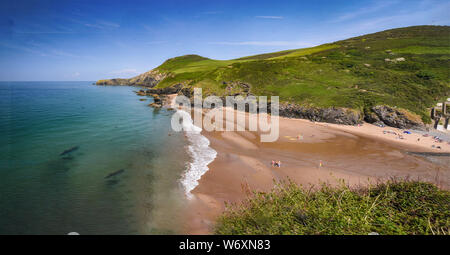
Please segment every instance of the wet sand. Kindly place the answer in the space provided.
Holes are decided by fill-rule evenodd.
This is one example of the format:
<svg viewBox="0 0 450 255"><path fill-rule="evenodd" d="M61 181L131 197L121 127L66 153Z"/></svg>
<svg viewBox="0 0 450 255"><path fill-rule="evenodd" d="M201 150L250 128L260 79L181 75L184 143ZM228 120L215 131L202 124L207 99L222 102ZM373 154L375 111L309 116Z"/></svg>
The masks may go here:
<svg viewBox="0 0 450 255"><path fill-rule="evenodd" d="M433 140L417 134L403 134L405 139L401 140L390 134L383 134L383 130L395 130L391 128L381 128L368 124L357 127L318 123L297 119L280 118L280 139L273 143L261 143L258 132L243 131L237 132L202 132L210 141L210 146L218 152L216 159L209 165L209 171L202 176L197 187L192 191L193 197L189 202L184 229L187 234L212 234L215 220L225 210L225 203L238 203L247 197L251 191L270 191L275 182L288 179L306 187L326 182L336 186L341 179L352 186L378 182L392 178L403 178L418 179L435 183L441 188L450 189L450 169L447 163L439 164L419 155L407 153L408 151L421 152L450 152L450 146L446 143L441 143L442 150L432 149ZM271 167L271 160L281 160L282 168ZM402 133L400 129L395 132Z"/></svg>

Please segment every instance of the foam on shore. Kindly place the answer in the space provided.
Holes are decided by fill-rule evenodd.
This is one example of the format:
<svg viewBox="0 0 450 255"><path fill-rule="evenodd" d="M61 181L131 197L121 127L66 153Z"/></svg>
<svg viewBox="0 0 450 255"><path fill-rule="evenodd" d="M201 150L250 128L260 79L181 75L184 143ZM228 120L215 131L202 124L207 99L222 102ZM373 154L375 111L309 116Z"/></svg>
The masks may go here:
<svg viewBox="0 0 450 255"><path fill-rule="evenodd" d="M181 181L186 194L188 198L192 197L191 191L198 185L198 182L203 174L204 174L209 170L208 165L216 158L217 152L209 146L210 142L206 137L201 134L201 128L194 125L190 114L185 111L181 110L176 111L183 116L183 123L182 121L183 130L186 134L189 141L188 152L192 160L188 164L186 170L183 175Z"/></svg>

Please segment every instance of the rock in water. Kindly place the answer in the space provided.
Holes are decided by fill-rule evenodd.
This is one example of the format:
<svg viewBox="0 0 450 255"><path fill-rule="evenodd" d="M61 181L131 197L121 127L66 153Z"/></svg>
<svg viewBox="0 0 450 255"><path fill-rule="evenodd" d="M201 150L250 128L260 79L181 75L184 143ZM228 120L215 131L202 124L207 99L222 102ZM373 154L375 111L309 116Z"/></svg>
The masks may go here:
<svg viewBox="0 0 450 255"><path fill-rule="evenodd" d="M124 172L126 170L124 169L120 169L120 170L113 172L109 174L104 178L107 179L111 177L115 176Z"/></svg>
<svg viewBox="0 0 450 255"><path fill-rule="evenodd" d="M79 146L75 146L71 148L62 152L60 155L61 156L68 154L79 149Z"/></svg>
<svg viewBox="0 0 450 255"><path fill-rule="evenodd" d="M75 157L73 157L69 155L61 158L64 160L71 160Z"/></svg>
<svg viewBox="0 0 450 255"><path fill-rule="evenodd" d="M107 184L111 186L115 185L119 183L119 180L113 179L109 179L111 180L107 180Z"/></svg>

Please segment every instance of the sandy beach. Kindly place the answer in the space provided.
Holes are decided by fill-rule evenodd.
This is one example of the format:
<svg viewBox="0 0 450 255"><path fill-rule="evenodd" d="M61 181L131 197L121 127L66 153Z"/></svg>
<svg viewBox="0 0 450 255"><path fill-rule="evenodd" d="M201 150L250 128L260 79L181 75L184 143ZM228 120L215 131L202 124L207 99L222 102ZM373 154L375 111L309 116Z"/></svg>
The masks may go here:
<svg viewBox="0 0 450 255"><path fill-rule="evenodd" d="M351 186L365 185L393 178L403 178L418 179L435 183L441 188L450 189L450 170L448 158L435 160L412 154L408 152L433 152L446 153L450 152L450 145L446 142L438 143L431 137L425 137L417 133L404 134L402 130L389 127L379 127L365 123L359 126L348 126L315 122L299 119L280 118L280 135L278 141L273 143L261 143L258 132L243 131L223 132L215 131L211 132L201 131L209 139L211 147L217 151L217 156L213 162L209 164L209 170L201 178L197 187L192 191L193 197L189 201L185 231L189 234L209 234L213 231L215 219L223 212L226 203L237 203L243 200L253 191L270 191L276 182L288 179L305 187L316 186L323 182L336 185L343 181ZM281 168L271 166L271 160L281 161ZM231 110L238 114L245 114L248 121L248 114ZM433 145L440 146L441 149L432 148ZM404 139L399 139L398 134L402 135Z"/></svg>

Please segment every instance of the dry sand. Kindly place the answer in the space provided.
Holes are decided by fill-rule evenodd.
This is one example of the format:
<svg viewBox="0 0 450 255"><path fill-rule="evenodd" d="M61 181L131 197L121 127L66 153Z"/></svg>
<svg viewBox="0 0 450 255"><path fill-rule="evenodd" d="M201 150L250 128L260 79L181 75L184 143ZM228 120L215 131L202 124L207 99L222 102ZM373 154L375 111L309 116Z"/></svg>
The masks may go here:
<svg viewBox="0 0 450 255"><path fill-rule="evenodd" d="M378 182L391 178L410 178L433 182L445 189L450 188L450 168L448 164L433 162L423 157L406 153L407 151L434 152L450 152L450 146L446 143L440 143L441 151L430 147L436 144L431 137L423 137L418 134L402 134L402 131L392 128L382 128L367 124L360 126L347 126L314 122L298 119L280 118L280 136L278 141L273 143L260 143L258 132L243 131L237 132L202 132L211 142L210 146L218 152L216 159L209 165L209 171L202 176L197 187L191 193L195 196L189 201L185 231L189 234L207 234L212 233L215 221L225 208L225 203L238 203L247 197L251 191L268 191L272 189L275 181L285 180L289 179L306 187L324 182L337 185L341 179L352 186ZM383 134L387 129L403 135L405 139L401 140L390 134ZM282 168L271 167L271 160L281 160ZM248 113L236 112L234 114L245 114L248 119Z"/></svg>
<svg viewBox="0 0 450 255"><path fill-rule="evenodd" d="M423 151L443 153L450 153L450 145L446 142L439 143L434 140L432 136L424 137L422 134L413 132L412 130L411 134L406 134L402 132L407 131L396 128L388 127L380 127L367 123L365 123L360 126L353 126L343 125L324 123L317 123L317 125L328 127L346 132L360 136L371 138L393 143L398 146L402 146L405 148ZM403 137L403 139L399 139L398 133ZM394 131L397 135L393 134ZM440 149L437 148L439 145Z"/></svg>

